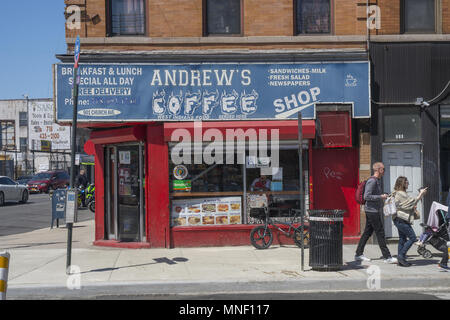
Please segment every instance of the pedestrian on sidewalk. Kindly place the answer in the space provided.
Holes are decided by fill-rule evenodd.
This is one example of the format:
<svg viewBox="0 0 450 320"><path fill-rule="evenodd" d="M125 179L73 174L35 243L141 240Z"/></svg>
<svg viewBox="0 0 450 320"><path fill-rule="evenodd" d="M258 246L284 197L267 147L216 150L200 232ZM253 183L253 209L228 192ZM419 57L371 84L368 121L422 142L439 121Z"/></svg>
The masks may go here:
<svg viewBox="0 0 450 320"><path fill-rule="evenodd" d="M397 263L397 259L392 257L386 243L384 228L382 220L381 209L382 209L384 200L389 196L382 193L381 182L381 178L383 177L385 170L384 164L381 162L375 162L372 167L374 172L373 176L368 179L365 185L364 194L364 199L365 201L364 208L366 215L366 224L365 229L357 247L355 258L356 261L372 261L363 255L364 247L374 231L377 237L378 244L381 250L385 263L389 263L393 264Z"/></svg>
<svg viewBox="0 0 450 320"><path fill-rule="evenodd" d="M85 190L87 187L89 183L89 182L84 169L81 169L76 179L76 187L80 188ZM86 207L86 199L85 192L82 192L80 196L81 198L83 208L84 207Z"/></svg>
<svg viewBox="0 0 450 320"><path fill-rule="evenodd" d="M397 227L399 235L398 250L398 266L408 267L412 265L406 260L406 253L417 240L416 235L412 227L412 225L415 219L415 213L417 204L427 192L427 188L421 189L417 197L412 197L407 195L406 190L408 189L409 183L408 178L401 176L397 178L394 188L395 192L395 201L397 212L392 217L395 226Z"/></svg>

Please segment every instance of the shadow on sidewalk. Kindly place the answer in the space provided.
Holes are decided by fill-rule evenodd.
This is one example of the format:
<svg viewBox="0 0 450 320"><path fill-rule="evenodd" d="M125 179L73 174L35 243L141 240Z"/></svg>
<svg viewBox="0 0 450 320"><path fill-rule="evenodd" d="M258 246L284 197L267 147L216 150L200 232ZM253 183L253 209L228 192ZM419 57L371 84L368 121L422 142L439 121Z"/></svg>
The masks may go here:
<svg viewBox="0 0 450 320"><path fill-rule="evenodd" d="M439 260L433 260L428 259L424 260L409 260L410 264L411 262L413 266L421 266L436 265L441 261Z"/></svg>
<svg viewBox="0 0 450 320"><path fill-rule="evenodd" d="M156 258L152 259L156 262L150 263L140 264L127 266L119 267L114 267L98 269L94 269L89 271L82 272L79 274L84 274L94 272L98 272L113 271L122 269L129 268L144 266L155 265L161 263L166 263L169 265L173 265L182 262L187 262L188 260L187 258L179 257L177 257L170 259L166 257L161 257L163 258Z"/></svg>
<svg viewBox="0 0 450 320"><path fill-rule="evenodd" d="M366 269L370 266L363 266L361 261L351 261L349 262L345 262L342 269L339 271L357 270Z"/></svg>
<svg viewBox="0 0 450 320"><path fill-rule="evenodd" d="M20 249L25 248L30 248L34 247L50 245L60 244L67 243L65 242L46 242L48 243L43 243L25 244L16 244L13 246L4 248L0 248L2 250ZM80 241L78 241L73 241L73 243L76 243Z"/></svg>

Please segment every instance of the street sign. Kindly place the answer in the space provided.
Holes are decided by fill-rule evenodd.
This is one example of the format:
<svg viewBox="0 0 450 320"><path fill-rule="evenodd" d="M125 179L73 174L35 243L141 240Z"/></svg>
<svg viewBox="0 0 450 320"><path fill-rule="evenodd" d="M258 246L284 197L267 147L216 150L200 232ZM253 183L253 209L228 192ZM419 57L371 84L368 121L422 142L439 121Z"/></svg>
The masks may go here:
<svg viewBox="0 0 450 320"><path fill-rule="evenodd" d="M76 189L69 189L68 191L67 189L66 199L65 214L66 220L66 224L71 223L77 222L77 207L78 190Z"/></svg>
<svg viewBox="0 0 450 320"><path fill-rule="evenodd" d="M76 68L78 68L78 63L80 56L80 38L78 35L75 43L74 56L75 69Z"/></svg>

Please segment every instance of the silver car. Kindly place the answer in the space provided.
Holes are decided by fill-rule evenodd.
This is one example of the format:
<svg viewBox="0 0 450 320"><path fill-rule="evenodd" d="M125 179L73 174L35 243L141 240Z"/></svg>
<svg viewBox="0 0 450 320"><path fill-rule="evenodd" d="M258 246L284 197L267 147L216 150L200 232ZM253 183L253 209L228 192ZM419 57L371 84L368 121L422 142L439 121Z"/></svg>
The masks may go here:
<svg viewBox="0 0 450 320"><path fill-rule="evenodd" d="M20 185L8 177L4 176L0 176L0 206L2 206L8 201L18 201L25 204L28 200L29 195L26 185Z"/></svg>

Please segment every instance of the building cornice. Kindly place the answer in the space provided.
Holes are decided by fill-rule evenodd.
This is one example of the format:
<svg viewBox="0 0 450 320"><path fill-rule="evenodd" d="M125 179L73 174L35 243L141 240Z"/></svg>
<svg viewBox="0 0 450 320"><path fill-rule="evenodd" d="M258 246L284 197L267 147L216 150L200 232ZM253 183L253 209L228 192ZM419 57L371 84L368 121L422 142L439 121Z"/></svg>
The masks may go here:
<svg viewBox="0 0 450 320"><path fill-rule="evenodd" d="M328 35L314 36L305 36L260 36L238 37L173 37L169 38L153 37L155 38L145 36L139 37L132 36L124 37L96 37L80 38L81 44L90 45L176 45L196 45L203 44L207 45L216 44L286 44L319 43L363 43L367 40L366 36L355 35L349 36L332 36ZM66 38L66 43L72 46L75 42L76 38Z"/></svg>
<svg viewBox="0 0 450 320"><path fill-rule="evenodd" d="M371 42L450 42L450 34L402 34L400 35L381 35L371 36L370 39Z"/></svg>
<svg viewBox="0 0 450 320"><path fill-rule="evenodd" d="M368 57L367 51L363 49L328 49L324 50L175 50L153 51L117 51L95 50L81 50L80 63L197 63L244 62L255 63L262 62L266 63L275 62L302 62L367 61ZM69 63L73 63L73 53L62 54L55 56L62 62Z"/></svg>

